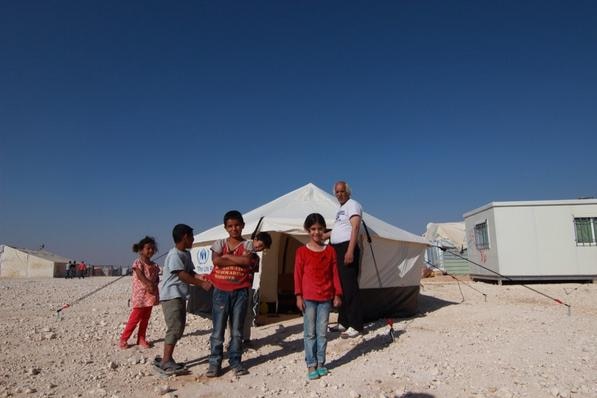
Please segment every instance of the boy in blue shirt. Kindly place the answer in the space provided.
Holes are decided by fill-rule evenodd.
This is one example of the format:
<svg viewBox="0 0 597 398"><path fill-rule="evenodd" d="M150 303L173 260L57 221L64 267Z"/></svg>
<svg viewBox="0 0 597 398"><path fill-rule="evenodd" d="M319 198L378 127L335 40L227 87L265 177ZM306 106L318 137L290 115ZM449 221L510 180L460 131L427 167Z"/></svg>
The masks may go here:
<svg viewBox="0 0 597 398"><path fill-rule="evenodd" d="M186 304L189 293L189 284L200 286L205 289L209 289L212 285L194 272L194 268L189 251L194 241L193 229L186 224L178 224L174 228L172 233L175 245L168 253L163 267L163 278L159 287L160 300L167 328L164 344L162 360L157 364L165 374L174 374L183 370L184 366L175 362L172 356L176 343L183 336L186 319Z"/></svg>

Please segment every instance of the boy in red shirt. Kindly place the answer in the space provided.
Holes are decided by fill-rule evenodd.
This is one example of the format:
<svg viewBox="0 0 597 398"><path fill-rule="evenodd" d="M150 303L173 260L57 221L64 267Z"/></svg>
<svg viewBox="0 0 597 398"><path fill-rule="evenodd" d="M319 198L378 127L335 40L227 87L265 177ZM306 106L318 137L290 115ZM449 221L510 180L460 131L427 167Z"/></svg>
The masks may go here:
<svg viewBox="0 0 597 398"><path fill-rule="evenodd" d="M252 261L249 255L253 250L252 242L245 240L242 236L244 221L240 212L233 210L226 213L224 217L224 226L229 235L228 238L216 241L212 246L212 260L214 267L209 278L214 287L212 295L212 321L213 327L210 339L211 352L209 358L209 366L206 373L206 377L216 377L220 375L223 356L223 347L226 325L230 317L231 325L231 340L228 349L228 357L229 363L236 376L248 374L247 370L241 363L243 326L247 310L248 301L253 279L253 270L251 265L244 263Z"/></svg>

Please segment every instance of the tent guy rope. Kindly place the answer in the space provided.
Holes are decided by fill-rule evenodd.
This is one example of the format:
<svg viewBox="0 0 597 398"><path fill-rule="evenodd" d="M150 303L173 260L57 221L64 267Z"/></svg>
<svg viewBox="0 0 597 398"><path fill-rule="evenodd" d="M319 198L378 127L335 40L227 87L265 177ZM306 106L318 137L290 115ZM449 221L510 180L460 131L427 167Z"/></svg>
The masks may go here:
<svg viewBox="0 0 597 398"><path fill-rule="evenodd" d="M61 312L65 309L68 308L103 289L128 275L122 275L116 279L78 298L70 303L63 304L60 308L56 310L56 315L59 320L61 316ZM161 258L167 254L167 252L152 260L155 261Z"/></svg>
<svg viewBox="0 0 597 398"><path fill-rule="evenodd" d="M56 311L57 318L60 319L61 313L63 310L72 306L96 293L110 285L115 283L123 278L128 275L122 275L114 280L104 285L103 285L96 289L78 298L70 303L67 303L58 309Z"/></svg>
<svg viewBox="0 0 597 398"><path fill-rule="evenodd" d="M360 218L364 228L371 252L372 257L374 266L375 266L376 274L380 288L383 288L382 282L379 271L373 248L372 244L372 240L370 235L369 230L364 220ZM385 323L389 326L389 330L388 334L392 342L395 341L396 335L393 326L393 321L391 318L387 318Z"/></svg>
<svg viewBox="0 0 597 398"><path fill-rule="evenodd" d="M566 306L568 311L569 317L571 313L571 305L557 298L551 296L547 294L532 288L524 284L519 283L513 279L490 269L459 254L455 252L449 250L445 247L439 246L435 246L442 250L447 252L484 269L503 278L512 282L515 282L521 286L525 288L534 292L535 293L545 297L559 304Z"/></svg>
<svg viewBox="0 0 597 398"><path fill-rule="evenodd" d="M484 296L484 301L487 302L487 294L482 292L479 290L474 288L462 280L457 279L453 274L451 274L435 265L427 261L425 261L426 264L441 271L442 275L446 275L451 277L452 278L457 281L460 292L461 293L462 301L464 301L464 296L460 287L460 283L462 282L463 284L476 291Z"/></svg>

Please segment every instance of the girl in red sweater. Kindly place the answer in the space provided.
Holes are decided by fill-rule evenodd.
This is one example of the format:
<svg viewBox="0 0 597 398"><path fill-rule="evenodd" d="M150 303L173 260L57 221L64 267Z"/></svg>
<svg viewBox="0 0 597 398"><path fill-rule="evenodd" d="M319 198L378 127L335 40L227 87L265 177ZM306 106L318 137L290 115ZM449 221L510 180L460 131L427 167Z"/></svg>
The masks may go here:
<svg viewBox="0 0 597 398"><path fill-rule="evenodd" d="M341 304L342 290L336 264L336 252L331 246L325 244L323 237L326 226L323 216L317 213L308 214L303 226L308 233L310 238L308 243L297 250L295 259L294 282L297 308L304 314L304 336L305 358L308 369L308 379L313 380L325 375L329 372L325 366L325 353L327 345L326 335L330 311L332 306L338 308Z"/></svg>
<svg viewBox="0 0 597 398"><path fill-rule="evenodd" d="M128 321L119 340L119 347L123 349L128 348L128 340L138 324L139 326L137 334L137 345L143 348L148 348L152 345L146 340L146 331L151 315L152 307L159 304L159 294L158 289L159 275L159 267L150 259L158 249L154 238L146 236L139 242L133 245L133 252L139 253L139 257L133 262L132 294L131 305L133 307Z"/></svg>

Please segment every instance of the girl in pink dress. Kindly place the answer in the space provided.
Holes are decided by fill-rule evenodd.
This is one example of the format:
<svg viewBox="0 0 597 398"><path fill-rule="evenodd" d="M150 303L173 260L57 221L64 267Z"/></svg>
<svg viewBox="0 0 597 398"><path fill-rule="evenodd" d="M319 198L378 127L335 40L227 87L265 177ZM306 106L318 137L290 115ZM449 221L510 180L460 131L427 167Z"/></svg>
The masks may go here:
<svg viewBox="0 0 597 398"><path fill-rule="evenodd" d="M131 303L132 309L127 325L123 331L119 341L119 346L122 350L128 348L128 341L138 323L139 325L137 336L137 345L143 348L149 348L150 344L146 339L146 332L149 320L151 316L152 307L159 304L158 281L159 283L159 270L158 265L151 261L151 258L157 250L157 246L154 238L147 236L133 246L133 252L139 253L139 257L133 262L132 295Z"/></svg>

